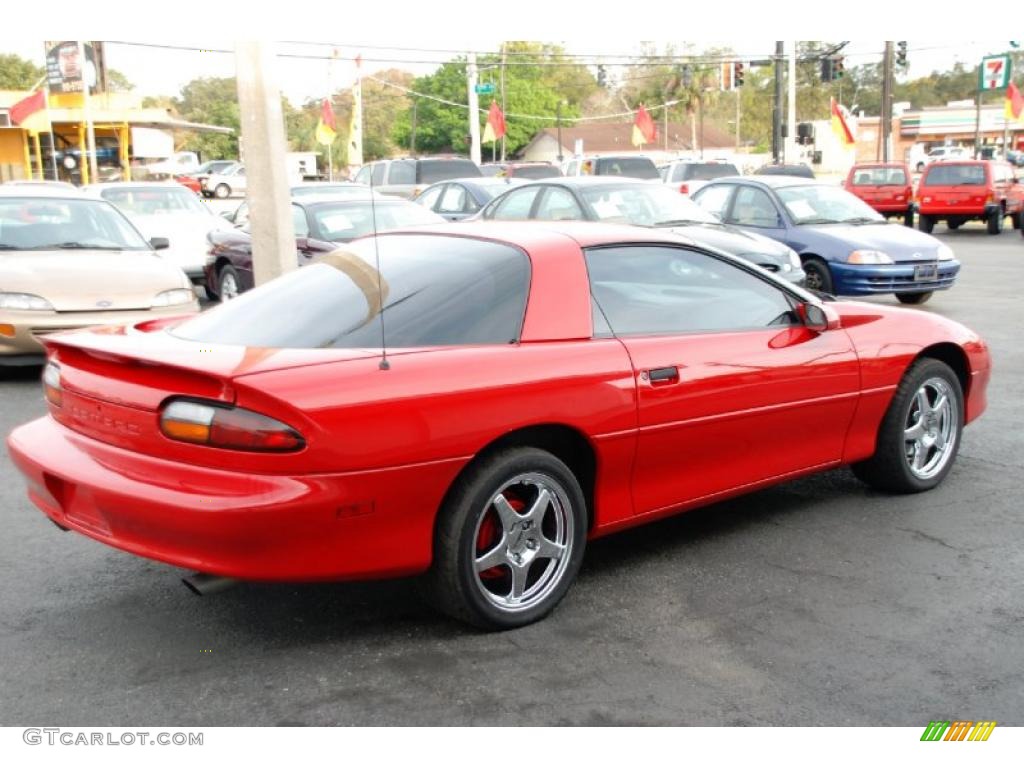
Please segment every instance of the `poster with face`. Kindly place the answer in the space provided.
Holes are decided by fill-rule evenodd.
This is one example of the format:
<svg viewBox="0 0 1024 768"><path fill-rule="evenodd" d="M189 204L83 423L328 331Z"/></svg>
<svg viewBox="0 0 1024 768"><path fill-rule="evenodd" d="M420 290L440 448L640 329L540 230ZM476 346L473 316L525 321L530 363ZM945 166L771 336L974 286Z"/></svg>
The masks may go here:
<svg viewBox="0 0 1024 768"><path fill-rule="evenodd" d="M45 43L46 49L46 66L49 89L51 93L82 93L84 81L89 84L91 94L105 90L102 42L85 42L85 61L82 60L82 53L78 41L49 41Z"/></svg>

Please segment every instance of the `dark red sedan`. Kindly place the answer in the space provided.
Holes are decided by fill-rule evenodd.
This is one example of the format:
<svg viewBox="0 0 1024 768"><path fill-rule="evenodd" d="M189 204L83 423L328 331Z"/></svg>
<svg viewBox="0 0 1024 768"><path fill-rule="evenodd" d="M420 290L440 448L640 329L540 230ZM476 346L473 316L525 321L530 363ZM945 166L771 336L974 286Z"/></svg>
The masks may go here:
<svg viewBox="0 0 1024 768"><path fill-rule="evenodd" d="M43 378L50 414L13 431L8 450L28 481L29 497L53 522L129 552L205 573L250 580L337 580L422 574L429 593L442 610L489 629L521 626L545 616L565 595L580 566L587 540L799 476L847 464L869 485L896 493L925 491L941 483L954 463L964 425L983 413L990 366L986 344L967 328L931 313L852 302L824 301L741 260L659 231L597 223L452 224L362 239L226 304L187 319L45 337L49 359Z"/></svg>
<svg viewBox="0 0 1024 768"><path fill-rule="evenodd" d="M913 181L908 166L902 163L863 163L852 166L842 186L885 217L902 217L906 226L914 226L915 209L913 195Z"/></svg>

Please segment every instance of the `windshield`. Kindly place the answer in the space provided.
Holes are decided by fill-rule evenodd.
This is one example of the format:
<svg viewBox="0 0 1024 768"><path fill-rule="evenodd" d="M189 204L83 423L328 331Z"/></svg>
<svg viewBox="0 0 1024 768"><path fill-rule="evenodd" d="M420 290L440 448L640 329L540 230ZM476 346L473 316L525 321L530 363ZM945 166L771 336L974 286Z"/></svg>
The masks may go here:
<svg viewBox="0 0 1024 768"><path fill-rule="evenodd" d="M110 204L100 200L49 198L24 198L0 197L0 250L100 249L105 250L151 250L150 246L122 215Z"/></svg>
<svg viewBox="0 0 1024 768"><path fill-rule="evenodd" d="M292 187L290 192L293 197L325 196L354 198L359 197L367 197L372 192L368 186L361 184L336 184L324 183Z"/></svg>
<svg viewBox="0 0 1024 768"><path fill-rule="evenodd" d="M676 166L672 181L703 180L710 180L723 177L740 175L735 165L724 163L685 163Z"/></svg>
<svg viewBox="0 0 1024 768"><path fill-rule="evenodd" d="M409 226L444 223L444 219L420 205L409 202L377 202L373 211L369 201L355 203L342 203L335 205L328 203L318 204L310 208L316 231L320 239L336 242L348 241L375 231L384 231Z"/></svg>
<svg viewBox="0 0 1024 768"><path fill-rule="evenodd" d="M199 201L195 194L185 188L175 189L140 186L138 187L120 187L104 189L100 192L101 196L124 212L133 215L162 215L184 213L210 215L210 210Z"/></svg>
<svg viewBox="0 0 1024 768"><path fill-rule="evenodd" d="M298 269L178 325L172 334L193 341L271 348L377 348L381 347L381 300L383 296L387 348L477 344L507 344L518 340L523 320L530 275L528 256L512 246L472 238L426 235L395 235L363 240L319 257L318 263Z"/></svg>
<svg viewBox="0 0 1024 768"><path fill-rule="evenodd" d="M479 167L472 160L456 159L438 159L434 160L420 160L418 164L418 177L417 182L421 184L431 184L444 180L467 177L479 177L483 175Z"/></svg>
<svg viewBox="0 0 1024 768"><path fill-rule="evenodd" d="M884 186L888 185L901 186L907 185L907 178L905 172L902 168L884 167L868 167L855 169L853 180L853 186Z"/></svg>
<svg viewBox="0 0 1024 768"><path fill-rule="evenodd" d="M985 167L980 164L938 164L929 167L924 179L924 186L986 185Z"/></svg>
<svg viewBox="0 0 1024 768"><path fill-rule="evenodd" d="M553 166L544 164L539 164L535 165L513 167L508 173L509 177L538 180L539 179L561 177L562 173L559 169Z"/></svg>
<svg viewBox="0 0 1024 768"><path fill-rule="evenodd" d="M819 185L807 185L778 188L776 192L779 198L797 224L833 223L844 222L885 222L884 218L855 196L838 187Z"/></svg>
<svg viewBox="0 0 1024 768"><path fill-rule="evenodd" d="M660 179L660 175L652 160L641 157L612 157L610 158L598 158L595 162L597 175L605 175L622 176L645 179Z"/></svg>
<svg viewBox="0 0 1024 768"><path fill-rule="evenodd" d="M628 185L605 185L585 187L580 190L581 195L599 221L652 226L692 223L718 224L718 220L687 197L672 189L658 185L632 184Z"/></svg>

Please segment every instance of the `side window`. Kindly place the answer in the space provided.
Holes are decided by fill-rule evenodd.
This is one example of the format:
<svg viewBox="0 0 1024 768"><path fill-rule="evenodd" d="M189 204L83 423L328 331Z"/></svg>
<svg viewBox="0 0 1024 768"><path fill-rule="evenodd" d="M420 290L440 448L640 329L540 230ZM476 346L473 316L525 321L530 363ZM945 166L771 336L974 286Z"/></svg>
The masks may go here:
<svg viewBox="0 0 1024 768"><path fill-rule="evenodd" d="M717 185L708 185L699 190L695 200L704 210L723 219L727 210L729 200L735 187L729 185L719 184Z"/></svg>
<svg viewBox="0 0 1024 768"><path fill-rule="evenodd" d="M679 164L674 167L672 182L681 182L687 180L689 176L688 173L690 166L683 164Z"/></svg>
<svg viewBox="0 0 1024 768"><path fill-rule="evenodd" d="M466 197L465 189L461 185L455 184L448 184L441 199L440 205L437 210L440 213L462 213L464 209Z"/></svg>
<svg viewBox="0 0 1024 768"><path fill-rule="evenodd" d="M355 180L356 182L364 184L370 184L371 178L371 166L363 166L356 175Z"/></svg>
<svg viewBox="0 0 1024 768"><path fill-rule="evenodd" d="M434 210L439 197L444 189L445 185L438 185L440 186L433 187L424 192L416 201L419 204L431 210Z"/></svg>
<svg viewBox="0 0 1024 768"><path fill-rule="evenodd" d="M507 193L491 213L490 218L496 220L523 220L528 218L534 200L540 187L533 186Z"/></svg>
<svg viewBox="0 0 1024 768"><path fill-rule="evenodd" d="M406 160L398 160L391 162L388 174L387 184L392 185L402 184L407 185L415 184L416 174L414 161Z"/></svg>
<svg viewBox="0 0 1024 768"><path fill-rule="evenodd" d="M552 221L567 220L583 220L583 212L570 191L560 187L550 187L544 193L539 203L535 219Z"/></svg>
<svg viewBox="0 0 1024 768"><path fill-rule="evenodd" d="M708 255L677 247L646 245L587 248L586 257L592 295L616 336L720 332L791 325L798 322L793 303L785 292L741 268Z"/></svg>
<svg viewBox="0 0 1024 768"><path fill-rule="evenodd" d="M309 229L305 211L302 207L292 204L292 211L294 233L296 237L305 237L309 235Z"/></svg>
<svg viewBox="0 0 1024 768"><path fill-rule="evenodd" d="M729 221L742 226L767 227L778 227L778 212L767 193L755 187L743 186L737 190L735 199Z"/></svg>
<svg viewBox="0 0 1024 768"><path fill-rule="evenodd" d="M372 166L372 186L380 186L384 184L386 163L383 162L377 163Z"/></svg>
<svg viewBox="0 0 1024 768"><path fill-rule="evenodd" d="M249 222L249 210L247 202L239 205L239 206L234 215L233 222L236 227L247 227Z"/></svg>

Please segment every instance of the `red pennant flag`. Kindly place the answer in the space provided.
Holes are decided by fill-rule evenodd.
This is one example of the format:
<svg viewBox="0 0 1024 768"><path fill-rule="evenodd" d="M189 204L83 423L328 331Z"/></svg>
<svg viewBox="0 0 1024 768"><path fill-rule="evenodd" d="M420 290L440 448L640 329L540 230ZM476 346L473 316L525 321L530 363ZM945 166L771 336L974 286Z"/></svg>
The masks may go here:
<svg viewBox="0 0 1024 768"><path fill-rule="evenodd" d="M9 110L9 117L14 124L21 126L33 115L46 109L47 105L45 91L39 90L11 106Z"/></svg>
<svg viewBox="0 0 1024 768"><path fill-rule="evenodd" d="M1005 106L1004 111L1007 119L1018 119L1024 109L1024 96L1014 83L1011 82L1007 88Z"/></svg>
<svg viewBox="0 0 1024 768"><path fill-rule="evenodd" d="M507 133L504 116L496 101L492 101L488 113L487 121L482 141L493 142Z"/></svg>
<svg viewBox="0 0 1024 768"><path fill-rule="evenodd" d="M325 98L322 103L321 114L321 122L332 130L336 132L336 122L330 100Z"/></svg>
<svg viewBox="0 0 1024 768"><path fill-rule="evenodd" d="M657 129L651 117L642 104L638 108L635 119L632 142L636 147L645 143L653 143L657 137Z"/></svg>

